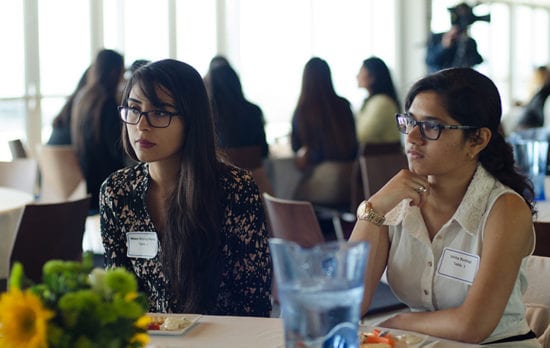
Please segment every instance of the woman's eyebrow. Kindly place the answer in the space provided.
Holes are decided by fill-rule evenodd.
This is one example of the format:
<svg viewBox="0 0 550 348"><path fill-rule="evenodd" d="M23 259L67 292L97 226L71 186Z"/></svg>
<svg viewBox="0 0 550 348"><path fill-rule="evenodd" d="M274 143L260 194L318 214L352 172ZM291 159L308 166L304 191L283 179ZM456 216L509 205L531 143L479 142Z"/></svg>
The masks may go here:
<svg viewBox="0 0 550 348"><path fill-rule="evenodd" d="M426 121L436 121L441 122L441 119L435 116L427 115L426 115L422 118ZM408 112L406 114L411 117L416 119L414 113Z"/></svg>
<svg viewBox="0 0 550 348"><path fill-rule="evenodd" d="M137 104L141 104L142 102L140 100L133 98L129 97L128 100L128 102L132 102Z"/></svg>

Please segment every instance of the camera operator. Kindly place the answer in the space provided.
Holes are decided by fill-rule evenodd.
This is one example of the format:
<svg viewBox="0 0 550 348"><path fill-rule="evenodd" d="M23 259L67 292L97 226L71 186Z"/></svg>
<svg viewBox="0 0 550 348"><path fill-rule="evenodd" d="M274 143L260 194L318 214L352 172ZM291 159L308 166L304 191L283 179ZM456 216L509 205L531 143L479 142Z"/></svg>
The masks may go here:
<svg viewBox="0 0 550 348"><path fill-rule="evenodd" d="M489 15L479 17L473 14L472 7L465 3L461 3L450 9L452 27L448 32L433 34L428 44L426 62L431 73L443 69L453 67L472 67L481 63L483 59L477 50L477 44L475 40L468 35L468 27L474 22L478 20L490 21Z"/></svg>

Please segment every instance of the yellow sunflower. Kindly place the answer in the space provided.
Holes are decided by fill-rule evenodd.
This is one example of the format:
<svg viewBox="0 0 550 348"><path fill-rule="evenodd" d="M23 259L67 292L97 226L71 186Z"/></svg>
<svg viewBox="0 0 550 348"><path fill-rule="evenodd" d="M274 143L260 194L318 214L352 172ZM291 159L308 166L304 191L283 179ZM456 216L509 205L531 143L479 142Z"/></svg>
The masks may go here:
<svg viewBox="0 0 550 348"><path fill-rule="evenodd" d="M54 316L55 313L45 308L38 297L28 291L24 292L18 289L13 288L0 296L0 342L2 346L7 348L16 347L40 348L47 347L47 321Z"/></svg>

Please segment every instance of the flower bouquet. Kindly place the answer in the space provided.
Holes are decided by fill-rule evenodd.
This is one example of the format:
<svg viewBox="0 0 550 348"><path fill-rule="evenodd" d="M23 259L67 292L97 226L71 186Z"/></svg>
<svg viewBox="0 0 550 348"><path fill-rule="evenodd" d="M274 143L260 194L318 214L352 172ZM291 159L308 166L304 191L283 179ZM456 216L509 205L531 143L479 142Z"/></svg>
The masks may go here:
<svg viewBox="0 0 550 348"><path fill-rule="evenodd" d="M43 266L43 284L33 284L26 279L21 264L15 262L11 272L8 291L0 295L0 347L7 348L17 347L42 348L50 347L61 348L86 348L103 347L107 348L142 347L148 342L147 327L150 320L146 315L147 304L145 296L137 292L137 282L134 276L123 268L105 270L93 267L92 255L85 252L82 262L51 260Z"/></svg>

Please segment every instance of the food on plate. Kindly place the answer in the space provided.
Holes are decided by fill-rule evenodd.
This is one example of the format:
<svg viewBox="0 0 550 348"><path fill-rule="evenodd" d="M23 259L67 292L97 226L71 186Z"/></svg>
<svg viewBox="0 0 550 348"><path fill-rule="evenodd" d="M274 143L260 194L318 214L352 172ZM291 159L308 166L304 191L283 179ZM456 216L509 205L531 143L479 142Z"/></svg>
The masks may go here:
<svg viewBox="0 0 550 348"><path fill-rule="evenodd" d="M423 338L420 336L413 334L403 334L395 335L390 333L386 331L382 331L379 329L375 329L371 332L362 332L361 343L360 348L402 348L413 347L418 344L422 342Z"/></svg>
<svg viewBox="0 0 550 348"><path fill-rule="evenodd" d="M148 326L148 330L174 331L186 328L188 326L192 323L192 321L182 316L149 316L151 320Z"/></svg>
<svg viewBox="0 0 550 348"><path fill-rule="evenodd" d="M380 331L379 329L375 329L371 332L362 333L363 335L360 348L391 348L395 347L395 338L387 332Z"/></svg>

